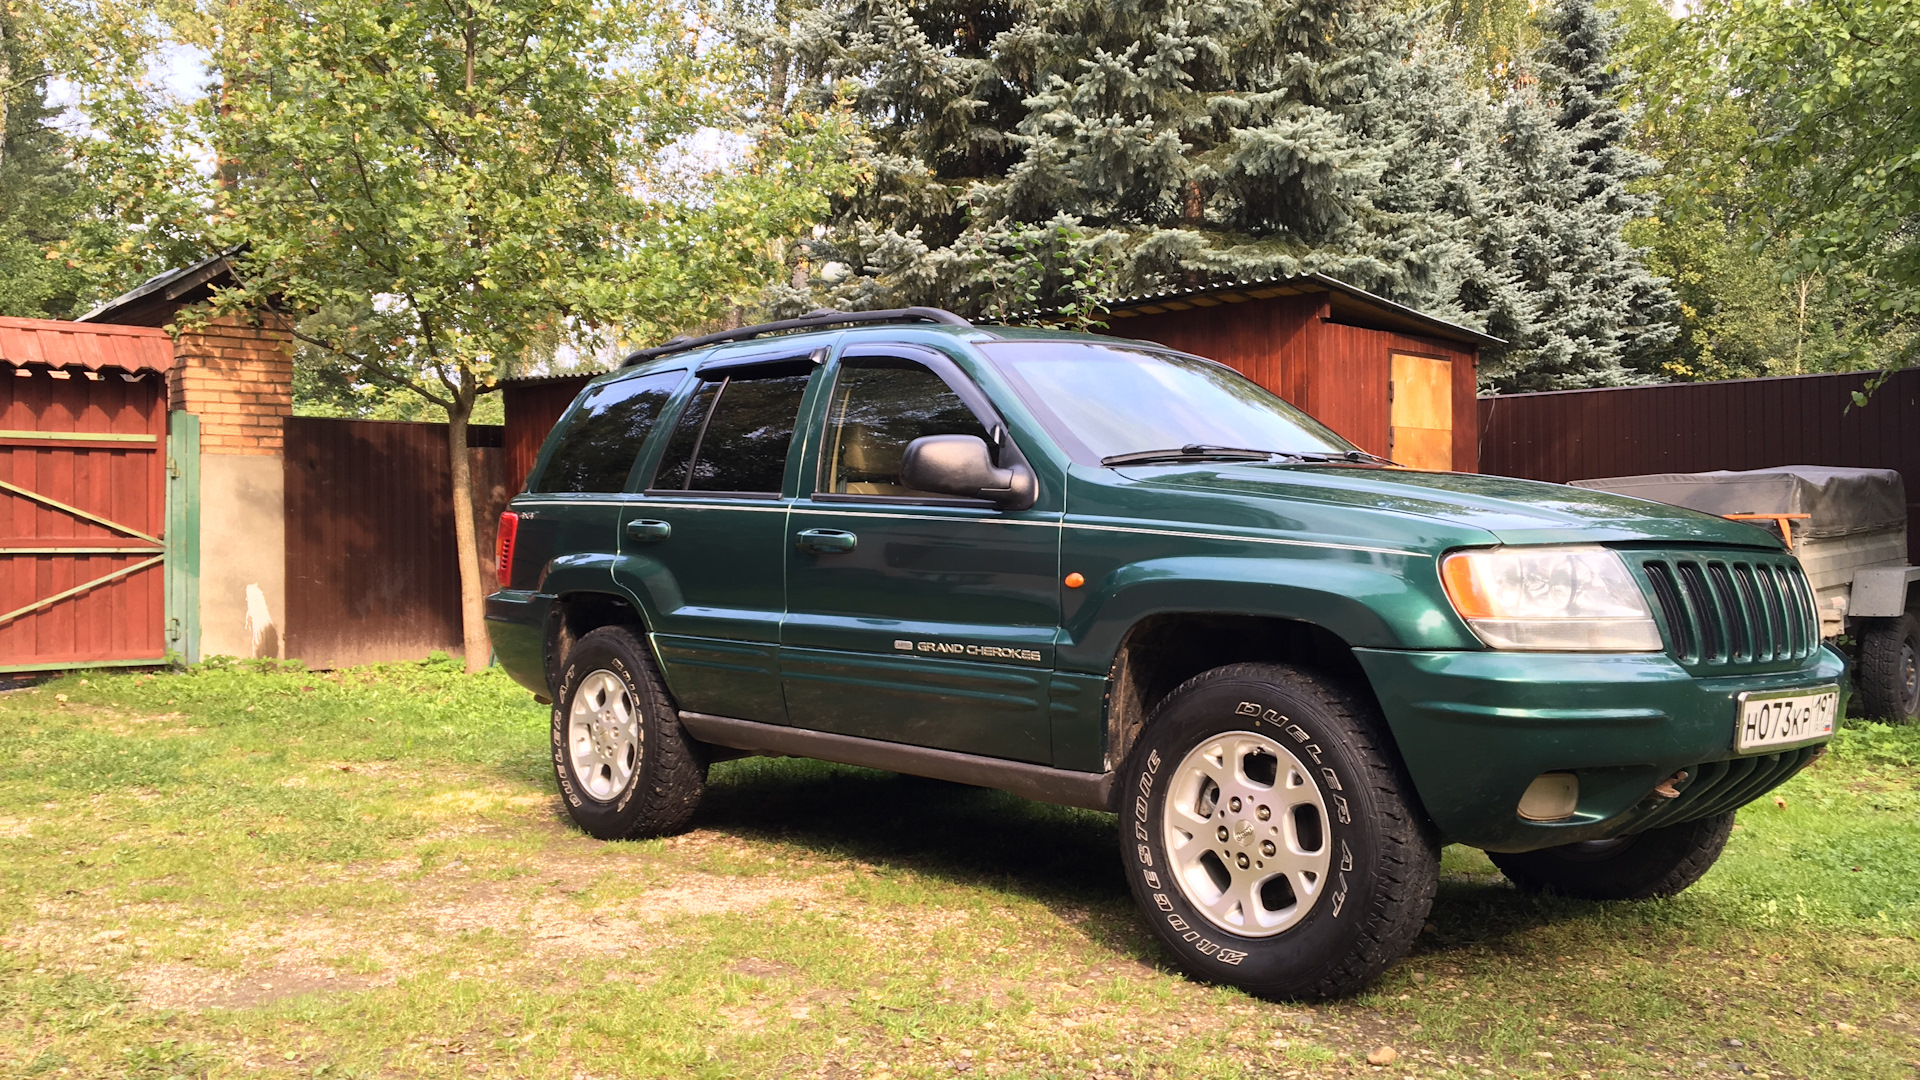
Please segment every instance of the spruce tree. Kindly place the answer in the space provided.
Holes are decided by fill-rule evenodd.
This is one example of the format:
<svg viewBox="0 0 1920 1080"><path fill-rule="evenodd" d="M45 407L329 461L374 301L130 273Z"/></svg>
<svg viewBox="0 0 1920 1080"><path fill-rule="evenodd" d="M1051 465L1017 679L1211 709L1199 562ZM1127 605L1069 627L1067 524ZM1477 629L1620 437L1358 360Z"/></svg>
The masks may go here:
<svg viewBox="0 0 1920 1080"><path fill-rule="evenodd" d="M45 94L51 70L40 44L43 28L32 23L36 8L0 3L0 315L66 319L97 296L90 277L61 259L49 259L48 252L80 224L90 206L82 177L72 169L68 138L51 124L56 112L46 105Z"/></svg>
<svg viewBox="0 0 1920 1080"><path fill-rule="evenodd" d="M1000 262L1040 250L1054 268L1038 290L1043 304L1079 284L1088 269L1106 267L1119 290L1265 278L1316 270L1417 302L1453 275L1454 249L1428 241L1447 232L1428 206L1407 206L1384 189L1400 148L1365 129L1409 61L1414 22L1349 0L1149 2L1115 6L1072 0L1033 0L1014 6L958 0L921 6L897 0L850 0L797 15L750 35L765 57L790 56L793 70L772 81L819 108L840 100L865 119L870 133L869 182L838 206L826 234L810 246L816 290L837 303L932 302L992 308Z"/></svg>
<svg viewBox="0 0 1920 1080"><path fill-rule="evenodd" d="M1656 165L1629 145L1634 117L1620 103L1621 85L1632 76L1612 56L1623 32L1590 0L1557 0L1542 17L1542 44L1535 57L1535 80L1512 90L1501 105L1497 131L1504 156L1502 201L1510 238L1507 250L1490 252L1532 297L1534 313L1482 370L1491 386L1506 391L1607 386L1649 381L1640 364L1677 334L1677 307L1666 282L1647 271L1644 251L1631 246L1622 233L1628 222L1650 212L1650 197L1634 192L1632 183L1651 174Z"/></svg>

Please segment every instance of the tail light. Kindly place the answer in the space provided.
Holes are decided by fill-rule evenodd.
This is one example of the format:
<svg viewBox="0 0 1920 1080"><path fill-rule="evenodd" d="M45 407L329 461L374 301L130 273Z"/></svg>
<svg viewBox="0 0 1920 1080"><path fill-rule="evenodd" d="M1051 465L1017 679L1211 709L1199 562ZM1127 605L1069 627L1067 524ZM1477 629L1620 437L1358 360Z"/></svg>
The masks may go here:
<svg viewBox="0 0 1920 1080"><path fill-rule="evenodd" d="M497 587L501 589L509 588L512 580L512 567L519 515L511 511L501 513L497 530L496 553L496 577Z"/></svg>

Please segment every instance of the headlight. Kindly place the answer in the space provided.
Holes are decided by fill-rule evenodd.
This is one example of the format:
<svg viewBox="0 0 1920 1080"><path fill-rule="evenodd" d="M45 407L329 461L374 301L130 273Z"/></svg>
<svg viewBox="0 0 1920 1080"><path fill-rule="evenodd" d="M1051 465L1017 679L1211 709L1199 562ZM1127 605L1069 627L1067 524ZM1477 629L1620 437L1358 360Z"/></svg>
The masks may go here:
<svg viewBox="0 0 1920 1080"><path fill-rule="evenodd" d="M1662 641L1644 595L1618 553L1599 547L1517 547L1457 552L1444 558L1440 574L1452 604L1474 631L1490 648L1512 650L1633 652L1662 650Z"/></svg>

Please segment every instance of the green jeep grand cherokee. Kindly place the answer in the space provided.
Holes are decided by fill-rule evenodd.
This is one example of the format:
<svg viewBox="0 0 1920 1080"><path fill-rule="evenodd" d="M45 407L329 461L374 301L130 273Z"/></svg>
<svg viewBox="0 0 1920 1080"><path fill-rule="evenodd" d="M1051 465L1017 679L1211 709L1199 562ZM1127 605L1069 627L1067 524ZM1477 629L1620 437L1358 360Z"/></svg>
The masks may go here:
<svg viewBox="0 0 1920 1080"><path fill-rule="evenodd" d="M1519 887L1613 900L1672 894L1699 879L1723 848L1735 812L1819 755L1841 711L1842 658L1820 643L1809 590L1795 560L1765 531L1672 507L1572 488L1486 476L1405 471L1365 453L1226 366L1144 342L1045 330L977 327L939 310L826 313L649 349L587 387L549 437L527 487L502 519L499 580L486 612L500 663L552 707L551 756L566 806L585 832L608 839L682 830L699 805L709 762L746 753L803 756L934 777L1117 813L1126 874L1147 921L1187 971L1272 996L1324 996L1358 989L1409 948L1430 909L1442 843L1480 846Z"/></svg>

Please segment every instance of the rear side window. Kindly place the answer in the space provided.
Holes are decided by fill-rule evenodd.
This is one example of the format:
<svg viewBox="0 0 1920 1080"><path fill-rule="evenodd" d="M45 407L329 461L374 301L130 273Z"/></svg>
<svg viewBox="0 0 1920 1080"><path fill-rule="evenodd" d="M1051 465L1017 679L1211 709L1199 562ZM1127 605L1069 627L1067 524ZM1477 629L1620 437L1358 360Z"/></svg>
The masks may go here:
<svg viewBox="0 0 1920 1080"><path fill-rule="evenodd" d="M708 382L697 390L684 409L665 452L653 489L767 494L779 492L802 399L814 366L806 361L744 371L718 382Z"/></svg>
<svg viewBox="0 0 1920 1080"><path fill-rule="evenodd" d="M590 392L555 445L533 491L551 493L623 492L636 457L653 423L686 374L682 369L600 384Z"/></svg>

